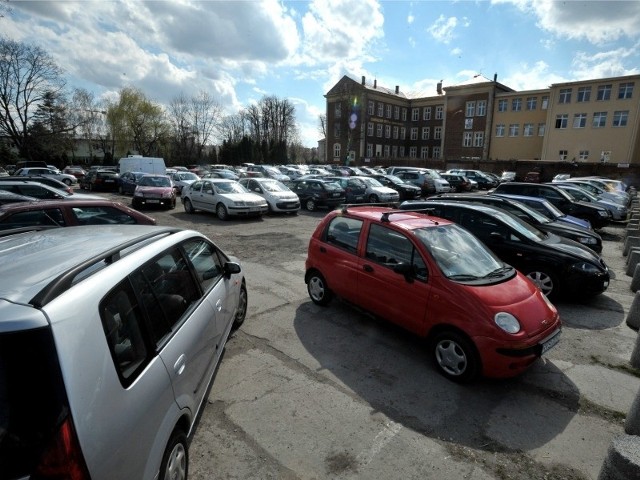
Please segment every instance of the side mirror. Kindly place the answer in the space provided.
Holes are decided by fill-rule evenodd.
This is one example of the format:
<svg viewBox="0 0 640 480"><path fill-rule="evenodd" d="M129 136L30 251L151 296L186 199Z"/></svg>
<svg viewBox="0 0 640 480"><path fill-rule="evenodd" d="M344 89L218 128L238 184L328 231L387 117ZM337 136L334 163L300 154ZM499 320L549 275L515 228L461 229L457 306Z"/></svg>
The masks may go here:
<svg viewBox="0 0 640 480"><path fill-rule="evenodd" d="M401 262L393 266L393 272L403 275L405 279L408 283L413 283L415 275L414 269L413 265Z"/></svg>
<svg viewBox="0 0 640 480"><path fill-rule="evenodd" d="M224 264L224 270L225 276L229 277L230 275L235 274L241 273L241 267L238 263L234 262L228 262Z"/></svg>

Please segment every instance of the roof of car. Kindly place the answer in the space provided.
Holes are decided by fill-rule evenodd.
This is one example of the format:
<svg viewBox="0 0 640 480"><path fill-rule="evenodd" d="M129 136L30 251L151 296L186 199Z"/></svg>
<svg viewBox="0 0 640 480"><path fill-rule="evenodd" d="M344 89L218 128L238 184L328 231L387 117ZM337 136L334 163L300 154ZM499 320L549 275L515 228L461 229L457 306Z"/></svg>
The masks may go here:
<svg viewBox="0 0 640 480"><path fill-rule="evenodd" d="M392 223L408 230L430 226L443 225L447 225L454 222L425 214L427 212L417 212L409 210L402 210L387 207L370 205L343 205L340 209L335 211L335 215L348 215L385 223Z"/></svg>
<svg viewBox="0 0 640 480"><path fill-rule="evenodd" d="M0 214L6 211L38 209L60 207L64 206L69 208L87 206L107 206L120 205L129 208L122 203L106 199L102 200L96 199L81 199L59 200L40 200L34 199L34 201L29 201L0 205Z"/></svg>

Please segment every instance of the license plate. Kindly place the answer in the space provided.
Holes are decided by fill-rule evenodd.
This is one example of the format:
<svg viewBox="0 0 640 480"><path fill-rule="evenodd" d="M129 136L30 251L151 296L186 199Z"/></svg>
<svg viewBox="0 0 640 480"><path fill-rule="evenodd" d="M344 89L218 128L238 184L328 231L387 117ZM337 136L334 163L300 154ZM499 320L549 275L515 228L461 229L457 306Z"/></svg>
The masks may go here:
<svg viewBox="0 0 640 480"><path fill-rule="evenodd" d="M156 199L149 199L148 198L147 203L160 203L160 200Z"/></svg>
<svg viewBox="0 0 640 480"><path fill-rule="evenodd" d="M249 211L250 210L252 212L259 211L261 210L260 207L250 207Z"/></svg>
<svg viewBox="0 0 640 480"><path fill-rule="evenodd" d="M544 354L552 348L559 342L560 336L560 332L559 332L542 344L542 350L541 354Z"/></svg>
<svg viewBox="0 0 640 480"><path fill-rule="evenodd" d="M340 195L339 191L338 193L332 193L332 197L339 197Z"/></svg>
<svg viewBox="0 0 640 480"><path fill-rule="evenodd" d="M114 183L114 180L105 180L105 183Z"/></svg>

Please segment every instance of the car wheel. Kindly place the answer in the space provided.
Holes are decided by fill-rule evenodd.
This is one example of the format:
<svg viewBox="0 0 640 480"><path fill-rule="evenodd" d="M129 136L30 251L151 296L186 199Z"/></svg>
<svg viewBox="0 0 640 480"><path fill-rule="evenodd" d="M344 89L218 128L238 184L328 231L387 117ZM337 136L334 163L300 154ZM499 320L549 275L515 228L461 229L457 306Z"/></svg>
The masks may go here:
<svg viewBox="0 0 640 480"><path fill-rule="evenodd" d="M125 195L125 192L122 186L119 186L118 189L119 194L124 195Z"/></svg>
<svg viewBox="0 0 640 480"><path fill-rule="evenodd" d="M137 201L136 202L134 198L132 201L132 208L137 209L135 210L139 210L140 208L140 206Z"/></svg>
<svg viewBox="0 0 640 480"><path fill-rule="evenodd" d="M559 292L559 286L557 278L553 273L549 272L547 268L543 267L531 267L525 271L525 275L538 287L547 298L551 299L557 297Z"/></svg>
<svg viewBox="0 0 640 480"><path fill-rule="evenodd" d="M309 275L307 285L308 293L311 299L315 304L323 306L328 305L332 299L333 295L331 291L330 291L324 278L319 272L315 271Z"/></svg>
<svg viewBox="0 0 640 480"><path fill-rule="evenodd" d="M369 196L369 203L378 203L379 200L377 195L373 194Z"/></svg>
<svg viewBox="0 0 640 480"><path fill-rule="evenodd" d="M216 212L217 216L220 220L227 220L228 216L228 213L226 208L224 204L220 203L219 203L216 208Z"/></svg>
<svg viewBox="0 0 640 480"><path fill-rule="evenodd" d="M316 210L316 204L314 200L312 199L308 199L305 203L305 207L308 211L312 211Z"/></svg>
<svg viewBox="0 0 640 480"><path fill-rule="evenodd" d="M169 207L169 209L175 209L176 205L176 199L174 198L170 204Z"/></svg>
<svg viewBox="0 0 640 480"><path fill-rule="evenodd" d="M431 343L431 348L433 359L440 373L450 380L461 383L468 382L474 379L478 376L480 369L480 360L474 345L468 338L461 334L454 331L446 331L438 334L434 337Z"/></svg>
<svg viewBox="0 0 640 480"><path fill-rule="evenodd" d="M179 430L175 430L171 437L164 452L160 469L159 480L186 480L188 473L188 447L186 434Z"/></svg>
<svg viewBox="0 0 640 480"><path fill-rule="evenodd" d="M244 322L246 317L248 301L248 297L246 287L243 281L240 292L237 309L232 328L237 330Z"/></svg>
<svg viewBox="0 0 640 480"><path fill-rule="evenodd" d="M188 198L187 198L183 200L183 204L185 212L191 214L192 212L193 214L195 210L192 205L192 204Z"/></svg>
<svg viewBox="0 0 640 480"><path fill-rule="evenodd" d="M67 179L64 179L63 182L64 183L68 186L71 186L72 183L71 180Z"/></svg>

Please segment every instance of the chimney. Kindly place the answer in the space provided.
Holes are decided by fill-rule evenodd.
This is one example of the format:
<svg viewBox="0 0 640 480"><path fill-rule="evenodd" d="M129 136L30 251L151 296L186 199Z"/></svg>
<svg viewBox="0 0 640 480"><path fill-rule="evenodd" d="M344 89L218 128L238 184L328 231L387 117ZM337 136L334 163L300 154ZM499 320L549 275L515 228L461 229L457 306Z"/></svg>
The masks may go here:
<svg viewBox="0 0 640 480"><path fill-rule="evenodd" d="M374 79L374 83L373 88L376 89L377 87L377 79Z"/></svg>
<svg viewBox="0 0 640 480"><path fill-rule="evenodd" d="M362 76L362 86L365 86L365 76Z"/></svg>
<svg viewBox="0 0 640 480"><path fill-rule="evenodd" d="M399 94L399 85L396 85L395 90L395 94Z"/></svg>
<svg viewBox="0 0 640 480"><path fill-rule="evenodd" d="M438 95L442 95L443 94L442 87L442 79L441 81L437 83L437 91Z"/></svg>
<svg viewBox="0 0 640 480"><path fill-rule="evenodd" d="M496 82L497 82L497 73L494 73L494 77L493 81Z"/></svg>

